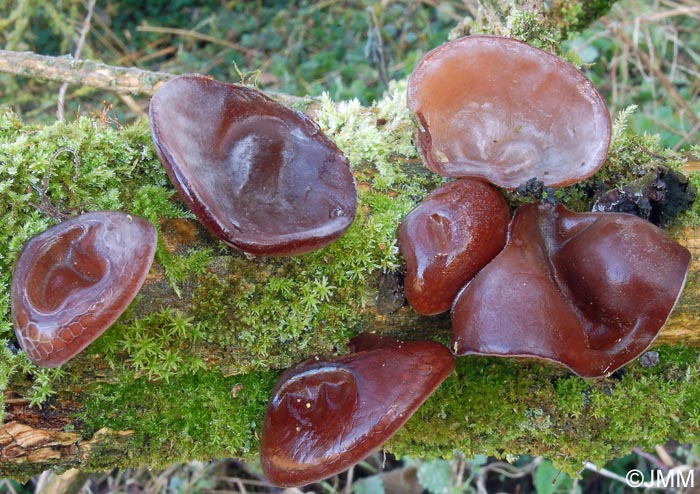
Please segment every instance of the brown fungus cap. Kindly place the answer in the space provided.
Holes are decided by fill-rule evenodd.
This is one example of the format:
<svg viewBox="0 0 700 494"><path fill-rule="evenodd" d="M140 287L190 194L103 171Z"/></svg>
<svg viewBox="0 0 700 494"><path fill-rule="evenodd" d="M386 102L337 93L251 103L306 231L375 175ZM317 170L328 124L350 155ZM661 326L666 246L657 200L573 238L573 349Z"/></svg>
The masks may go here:
<svg viewBox="0 0 700 494"><path fill-rule="evenodd" d="M456 355L476 354L543 358L563 364L580 376L595 377L607 375L634 359L648 348L669 316L683 289L691 260L689 251L649 222L625 213L574 213L564 207L543 203L523 206L517 210L510 227L508 243L503 251L469 283L459 295L452 309L453 350Z"/></svg>
<svg viewBox="0 0 700 494"><path fill-rule="evenodd" d="M317 124L305 115L274 101L255 89L216 81L200 76L182 76L165 83L152 98L150 108L152 135L161 160L173 182L190 208L210 232L231 246L256 255L287 256L305 253L325 246L343 234L354 220L357 206L356 184L347 159L332 141L323 134Z"/></svg>
<svg viewBox="0 0 700 494"><path fill-rule="evenodd" d="M261 443L261 459L263 470L269 481L280 486L298 486L318 481L347 469L383 445L412 415L454 369L454 358L446 347L436 342L403 342L371 335L362 335L350 343L356 353L332 359L312 358L284 372L273 391L264 421Z"/></svg>
<svg viewBox="0 0 700 494"><path fill-rule="evenodd" d="M445 176L481 178L502 187L513 189L534 177L548 186L564 186L581 180L593 174L604 162L610 142L611 126L609 114L603 99L591 82L575 67L555 56L517 40L494 36L468 36L447 43L431 51L420 60L409 80L408 105L419 121L418 140L429 169Z"/></svg>
<svg viewBox="0 0 700 494"><path fill-rule="evenodd" d="M13 273L11 293L12 313L16 335L21 347L34 362L44 367L57 367L77 355L116 321L136 295L144 282L155 254L157 235L155 227L145 219L115 211L101 211L80 215L63 222L30 239L20 255Z"/></svg>
<svg viewBox="0 0 700 494"><path fill-rule="evenodd" d="M500 252L505 245L510 216L509 209L504 199L492 186L476 180L462 179L445 184L434 191L405 217L398 230L399 248L407 264L404 288L406 297L414 309L420 314L433 315L449 310L458 292L471 278Z"/></svg>

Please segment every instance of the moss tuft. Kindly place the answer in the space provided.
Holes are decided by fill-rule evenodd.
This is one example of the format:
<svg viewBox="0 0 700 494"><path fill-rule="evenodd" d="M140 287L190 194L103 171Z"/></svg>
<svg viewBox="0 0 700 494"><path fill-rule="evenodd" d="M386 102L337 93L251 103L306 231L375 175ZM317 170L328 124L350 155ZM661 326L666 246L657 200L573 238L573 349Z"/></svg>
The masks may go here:
<svg viewBox="0 0 700 494"><path fill-rule="evenodd" d="M177 374L168 381L155 383L125 375L119 384L98 384L85 395L85 412L78 416L84 424L86 437L106 426L118 430L132 430L136 433L130 439L132 452L137 454L123 459L122 467L137 465L151 465L155 467L164 467L176 461L195 459L208 459L219 456L232 456L240 458L253 458L257 452L258 442L264 411L277 375L272 372L256 373L226 378L219 371L202 371L189 375ZM114 461L108 459L108 464L114 467Z"/></svg>
<svg viewBox="0 0 700 494"><path fill-rule="evenodd" d="M562 38L562 33L554 26L547 24L541 14L530 10L514 10L507 18L505 35L526 42L531 45L541 49L551 51L557 47Z"/></svg>
<svg viewBox="0 0 700 494"><path fill-rule="evenodd" d="M394 230L400 220L415 204L412 199L400 196L393 199L371 192L363 192L360 196L360 206L358 216L348 232L331 246L303 256L275 260L256 258L250 259L240 255L218 256L208 272L199 278L194 288L192 313L194 320L207 329L208 341L236 353L226 367L225 374L238 373L253 369L284 368L314 353L330 354L344 351L348 339L359 330L363 314L351 308L372 305L375 294L367 280L378 277L380 272L397 268L400 264ZM250 284L251 279L259 280L256 284Z"/></svg>
<svg viewBox="0 0 700 494"><path fill-rule="evenodd" d="M696 441L700 436L700 413L696 405L700 392L696 382L700 368L700 354L696 349L663 347L659 351L662 363L648 369L635 362L626 367L621 377L594 381L581 379L552 366L531 361L471 357L458 359L457 370L424 405L387 446L394 453L421 457L450 456L456 448L470 458L478 454L491 455L501 458L520 454L545 455L566 472L577 476L585 460L600 464L629 452L633 447L650 448L671 438L681 441Z"/></svg>
<svg viewBox="0 0 700 494"><path fill-rule="evenodd" d="M17 356L12 355L7 346L14 338L10 313L9 290L12 268L24 245L30 238L67 217L86 211L103 209L122 210L146 217L159 226L158 219L185 217L191 215L172 200L174 192L152 146L148 122L143 120L126 127L116 127L103 120L83 117L71 122L41 127L26 125L11 111L0 113L0 339L3 343L3 357L0 361L0 393L6 389L11 376L20 371L33 377L26 394L33 404L42 402L55 393L54 382L61 380L61 370L40 370L21 353ZM208 259L206 250L189 255L173 255L159 245L157 259L173 283L180 280L183 269L199 269Z"/></svg>

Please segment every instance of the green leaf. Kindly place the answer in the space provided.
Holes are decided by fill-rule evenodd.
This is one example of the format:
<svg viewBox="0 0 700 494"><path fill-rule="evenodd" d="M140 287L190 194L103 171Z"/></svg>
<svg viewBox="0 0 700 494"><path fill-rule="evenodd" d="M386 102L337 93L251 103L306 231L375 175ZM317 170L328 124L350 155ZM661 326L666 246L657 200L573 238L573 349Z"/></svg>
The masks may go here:
<svg viewBox="0 0 700 494"><path fill-rule="evenodd" d="M552 494L556 492L570 492L572 484L571 478L553 465L551 461L545 460L538 466L535 477L535 486L537 494Z"/></svg>
<svg viewBox="0 0 700 494"><path fill-rule="evenodd" d="M358 480L354 485L354 490L355 494L383 494L385 493L383 481L379 476L375 475Z"/></svg>
<svg viewBox="0 0 700 494"><path fill-rule="evenodd" d="M418 469L417 475L419 483L432 494L448 494L451 490L451 463L443 459L428 461L420 465Z"/></svg>

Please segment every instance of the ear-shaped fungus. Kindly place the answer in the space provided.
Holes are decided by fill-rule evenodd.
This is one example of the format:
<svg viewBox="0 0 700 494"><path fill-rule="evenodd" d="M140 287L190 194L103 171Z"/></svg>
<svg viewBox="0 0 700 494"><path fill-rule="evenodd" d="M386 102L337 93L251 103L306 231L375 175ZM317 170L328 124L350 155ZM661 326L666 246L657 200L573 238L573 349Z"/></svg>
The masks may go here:
<svg viewBox="0 0 700 494"><path fill-rule="evenodd" d="M157 151L171 179L190 208L209 231L230 245L253 254L279 256L301 254L327 245L344 233L353 221L357 205L356 185L346 157L321 131L316 123L303 114L277 103L256 90L243 86L224 83L197 76L182 76L169 81L158 90L151 100L150 113L152 132Z"/></svg>
<svg viewBox="0 0 700 494"><path fill-rule="evenodd" d="M539 357L561 363L583 377L595 377L611 373L640 355L652 342L669 316L684 286L690 263L690 252L649 222L624 213L574 213L563 207L546 204L532 204L519 208L512 221L506 248L465 287L456 300L452 310L453 332L453 349L457 355L474 354Z"/></svg>
<svg viewBox="0 0 700 494"><path fill-rule="evenodd" d="M422 127L418 133L418 139L429 168L442 175L453 177L478 177L507 188L515 188L534 177L549 186L567 185L592 175L604 162L609 145L611 130L610 118L604 100L590 81L573 66L553 55L516 40L493 36L468 36L447 43L426 54L417 65L409 81L408 106L416 115Z"/></svg>
<svg viewBox="0 0 700 494"><path fill-rule="evenodd" d="M146 278L155 253L157 235L155 227L145 219L118 212L103 211L84 214L63 222L32 238L25 246L14 268L11 291L11 301L15 332L21 347L33 361L42 366L55 367L64 363L80 352L112 325L135 297Z"/></svg>
<svg viewBox="0 0 700 494"><path fill-rule="evenodd" d="M421 314L430 315L449 310L459 290L482 268L501 251L505 243L510 216L509 209L502 196L490 185L474 180L463 179L442 185L405 217L398 230L399 247L407 265L407 271L404 287L406 297L416 311Z"/></svg>
<svg viewBox="0 0 700 494"><path fill-rule="evenodd" d="M297 486L317 481L340 472L363 459L386 442L412 415L416 410L454 369L454 358L446 347L434 342L400 342L388 338L362 336L351 344L358 353L332 359L310 359L284 372L276 385L265 416L261 444L261 458L263 469L268 479L275 484L285 486Z"/></svg>

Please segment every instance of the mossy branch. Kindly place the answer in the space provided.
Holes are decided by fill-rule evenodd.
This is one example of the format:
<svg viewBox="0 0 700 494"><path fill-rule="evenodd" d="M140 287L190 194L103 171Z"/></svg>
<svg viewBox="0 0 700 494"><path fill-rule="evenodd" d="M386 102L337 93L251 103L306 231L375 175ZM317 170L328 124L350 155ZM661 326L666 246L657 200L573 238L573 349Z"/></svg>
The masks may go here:
<svg viewBox="0 0 700 494"><path fill-rule="evenodd" d="M164 465L174 461L220 456L255 457L265 405L280 370L315 353L341 354L350 335L368 329L412 339L448 337L449 317L422 318L402 303L395 273L401 269L394 232L404 215L442 179L423 170L412 142L412 124L404 103L405 85L395 84L383 100L368 108L355 101L334 104L326 96L316 100L315 118L349 156L360 185L360 210L355 225L337 242L324 250L294 259L251 259L220 244L201 228L176 196L155 155L146 121L120 128L104 116L45 127L31 127L9 112L0 117L0 417L0 475L25 478L49 467L99 470L128 465ZM461 358L456 371L387 447L394 452L429 457L451 454L455 447L469 456L480 454L506 456L527 453L548 455L569 472L577 472L583 461L602 462L635 446L650 447L671 437L684 442L700 437L700 354L697 324L700 302L700 275L694 262L685 293L660 337L659 364L635 362L611 378L587 382L555 366L521 360ZM26 239L56 221L51 212L101 208L129 210L157 223L161 242L147 285L126 315L84 353L57 371L38 370L13 345L7 291L12 265ZM659 148L653 137L627 135L620 119L607 165L592 181L612 187L657 164L683 168L686 158ZM127 84L98 63L102 76L70 79L149 94L160 80L125 68ZM698 257L700 250L700 204L673 227L672 233ZM585 201L589 185L560 190L559 198L575 208ZM51 57L42 61L62 65L70 74L87 66Z"/></svg>
<svg viewBox="0 0 700 494"><path fill-rule="evenodd" d="M402 304L393 274L402 264L395 245L395 229L405 214L441 180L421 166L411 139L412 125L404 102L405 86L396 84L383 100L368 109L355 102L334 103L321 97L315 114L322 127L347 152L360 184L360 210L355 225L338 242L318 252L292 259L249 258L216 242L179 202L156 158L147 121L117 129L108 120L85 118L48 127L30 127L8 112L0 120L0 258L3 286L7 286L11 266L26 239L57 220L41 204L38 189L52 206L66 212L83 209L123 209L156 221L162 243L145 289L126 315L81 355L57 371L39 371L13 348L6 289L0 292L0 341L0 385L3 391L5 417L0 432L0 475L26 477L50 466L98 469L137 464L163 465L176 460L222 456L254 457L264 408L279 370L316 353L343 353L350 335L369 329L407 338L448 338L448 317L423 318ZM686 345L699 343L696 327L700 300L698 266L694 263L684 296L660 338L673 345L658 347L661 363L648 368L635 361L627 367L623 378L587 382L551 365L492 359L461 358L457 371L388 447L395 452L434 456L459 448L467 454L546 454L574 472L582 460L602 461L635 446L653 445L667 437L692 440L700 431L698 411L700 352ZM660 149L653 137L628 135L620 118L607 166L594 180L607 183L621 180L627 170L639 170L654 162L682 168L686 157ZM699 204L672 231L698 257L700 248ZM575 206L588 186L561 189L560 198ZM643 437L630 435L628 430L640 430Z"/></svg>

